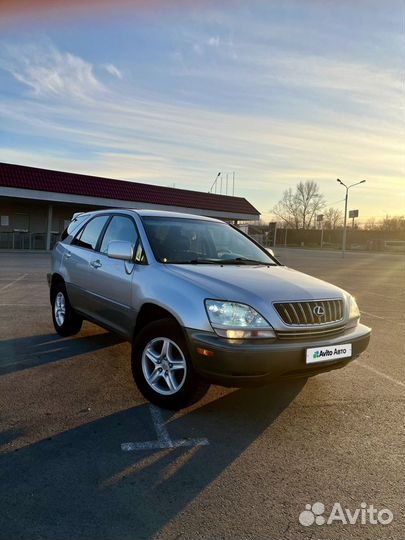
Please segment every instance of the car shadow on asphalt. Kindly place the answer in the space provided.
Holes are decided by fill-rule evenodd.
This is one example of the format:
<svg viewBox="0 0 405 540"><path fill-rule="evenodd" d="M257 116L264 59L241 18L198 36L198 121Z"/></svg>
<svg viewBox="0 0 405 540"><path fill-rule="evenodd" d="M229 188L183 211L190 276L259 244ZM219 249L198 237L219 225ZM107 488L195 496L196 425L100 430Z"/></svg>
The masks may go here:
<svg viewBox="0 0 405 540"><path fill-rule="evenodd" d="M101 349L113 346L124 341L123 339L110 332L105 332L100 334L84 336L76 336L73 338L63 338L54 333L50 334L13 339L0 341L0 376L22 370L62 360L82 354L94 352Z"/></svg>
<svg viewBox="0 0 405 540"><path fill-rule="evenodd" d="M275 420L299 393L305 384L304 379L276 383L262 388L233 391L216 400L178 414L167 411L160 412L172 440L207 437L209 445L126 452L122 450L121 443L152 441L158 439L152 418L150 405L144 404L111 415L7 454L0 455L0 507L2 511L0 538L54 539L59 538L117 538L122 539L149 538L160 531L226 470L231 474L228 468Z"/></svg>

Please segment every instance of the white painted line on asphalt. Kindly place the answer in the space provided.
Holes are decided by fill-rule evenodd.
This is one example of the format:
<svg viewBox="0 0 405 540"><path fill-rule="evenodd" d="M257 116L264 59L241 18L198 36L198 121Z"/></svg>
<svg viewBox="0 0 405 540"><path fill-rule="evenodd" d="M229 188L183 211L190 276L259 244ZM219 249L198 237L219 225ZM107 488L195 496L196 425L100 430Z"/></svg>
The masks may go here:
<svg viewBox="0 0 405 540"><path fill-rule="evenodd" d="M199 439L195 438L191 439L181 439L172 441L170 447L166 442L152 441L147 441L138 443L134 443L130 442L121 444L121 449L124 451L145 450L154 449L163 449L185 447L205 446L209 444L208 440L204 438Z"/></svg>
<svg viewBox="0 0 405 540"><path fill-rule="evenodd" d="M361 314L374 318L387 321L393 324L396 324L402 326L405 324L405 322L380 316L365 311L361 311Z"/></svg>
<svg viewBox="0 0 405 540"><path fill-rule="evenodd" d="M164 443L168 448L172 447L172 442L169 434L164 422L160 409L154 405L150 405L150 410L153 422L157 436L159 442Z"/></svg>
<svg viewBox="0 0 405 540"><path fill-rule="evenodd" d="M382 377L402 387L405 387L404 383L386 374L367 364L362 363L358 361L356 363L362 367L365 368Z"/></svg>
<svg viewBox="0 0 405 540"><path fill-rule="evenodd" d="M28 273L25 273L13 281L1 287L0 286L0 291L4 290L10 287L19 281L23 279L28 276Z"/></svg>
<svg viewBox="0 0 405 540"><path fill-rule="evenodd" d="M153 405L150 405L150 410L157 437L158 440L141 442L128 442L120 444L123 451L145 450L154 449L162 449L184 447L205 446L209 444L208 438L196 438L172 440L166 427L159 408Z"/></svg>
<svg viewBox="0 0 405 540"><path fill-rule="evenodd" d="M369 316L375 318L383 320L385 320L385 318L371 313L365 311L361 311L361 313Z"/></svg>

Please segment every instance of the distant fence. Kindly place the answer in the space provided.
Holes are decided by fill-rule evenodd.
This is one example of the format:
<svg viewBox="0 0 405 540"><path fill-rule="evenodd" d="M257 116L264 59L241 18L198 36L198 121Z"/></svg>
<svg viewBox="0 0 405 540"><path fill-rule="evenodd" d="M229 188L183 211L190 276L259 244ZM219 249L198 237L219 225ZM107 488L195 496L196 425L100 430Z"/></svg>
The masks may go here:
<svg viewBox="0 0 405 540"><path fill-rule="evenodd" d="M384 250L395 251L405 251L405 241L401 240L390 240L388 241L384 241Z"/></svg>
<svg viewBox="0 0 405 540"><path fill-rule="evenodd" d="M14 232L0 232L0 249L13 250L46 250L46 241L47 233ZM60 235L59 233L51 233L51 248L53 247Z"/></svg>
<svg viewBox="0 0 405 540"><path fill-rule="evenodd" d="M321 231L318 229L302 230L290 229L277 229L275 245L280 246L284 245L292 247L321 247L321 243L324 248L340 249L342 245L343 229ZM358 249L362 250L383 251L405 251L405 240L403 232L371 231L347 228L346 246L348 250L354 250ZM270 243L265 234L252 236L262 236L262 244Z"/></svg>

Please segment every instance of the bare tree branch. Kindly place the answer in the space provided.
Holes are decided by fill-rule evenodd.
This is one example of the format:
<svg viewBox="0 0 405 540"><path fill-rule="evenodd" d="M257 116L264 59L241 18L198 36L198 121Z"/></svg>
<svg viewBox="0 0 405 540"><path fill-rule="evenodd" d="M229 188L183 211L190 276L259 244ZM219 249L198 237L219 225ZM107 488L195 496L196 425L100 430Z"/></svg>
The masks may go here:
<svg viewBox="0 0 405 540"><path fill-rule="evenodd" d="M331 207L324 211L324 229L330 229L334 230L343 225L343 212L337 208Z"/></svg>
<svg viewBox="0 0 405 540"><path fill-rule="evenodd" d="M290 188L284 191L281 199L274 207L272 211L278 217L289 227L297 229L301 228L306 229L310 228L315 219L316 214L320 212L325 205L325 201L324 197L319 191L319 185L313 181L300 181L297 185L295 191Z"/></svg>

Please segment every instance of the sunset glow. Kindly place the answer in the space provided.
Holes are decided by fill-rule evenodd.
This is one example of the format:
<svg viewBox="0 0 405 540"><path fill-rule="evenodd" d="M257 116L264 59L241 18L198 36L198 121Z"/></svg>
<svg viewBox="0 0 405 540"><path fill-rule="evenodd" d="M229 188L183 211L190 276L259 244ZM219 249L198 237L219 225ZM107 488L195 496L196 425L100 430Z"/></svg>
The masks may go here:
<svg viewBox="0 0 405 540"><path fill-rule="evenodd" d="M218 171L236 172L236 194L247 198L267 218L284 190L302 180L317 180L330 206L341 206L344 194L335 180L339 177L351 183L366 178L368 183L351 192L352 207L360 209L360 220L404 213L403 3L397 0L382 3L376 0L331 2L289 0L285 2L174 2L169 9L160 2L120 2L111 7L108 2L88 3L85 8L61 11L45 2L29 13L21 2L6 4L0 42L1 126L0 161L208 191Z"/></svg>

